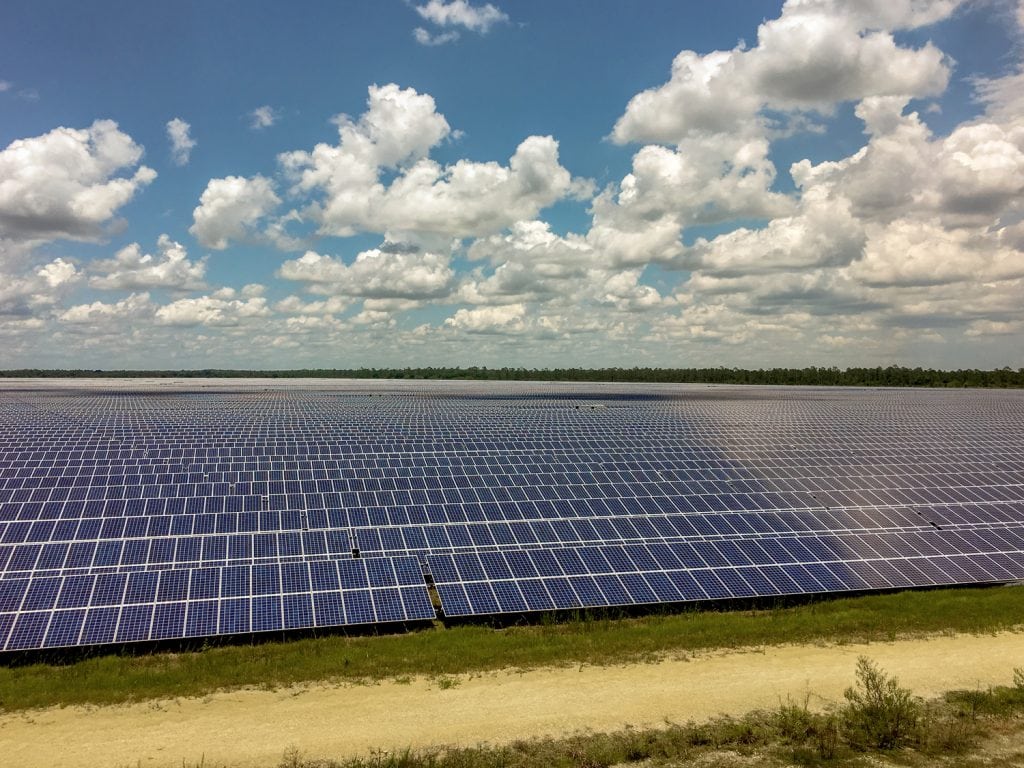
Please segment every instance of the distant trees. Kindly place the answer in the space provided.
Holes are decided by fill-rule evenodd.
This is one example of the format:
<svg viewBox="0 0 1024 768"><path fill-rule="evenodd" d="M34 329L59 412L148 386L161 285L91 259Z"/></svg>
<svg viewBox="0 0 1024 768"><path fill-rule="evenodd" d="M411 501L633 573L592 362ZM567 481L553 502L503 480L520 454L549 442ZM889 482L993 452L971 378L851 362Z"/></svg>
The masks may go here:
<svg viewBox="0 0 1024 768"><path fill-rule="evenodd" d="M967 369L945 370L899 367L850 368L822 367L754 369L728 368L565 368L543 369L474 367L450 367L327 369L259 370L208 369L188 370L66 370L24 369L0 371L0 378L25 377L54 378L246 378L250 377L275 378L434 379L692 383L884 387L1024 388L1024 368L1014 370L1008 367L992 370Z"/></svg>

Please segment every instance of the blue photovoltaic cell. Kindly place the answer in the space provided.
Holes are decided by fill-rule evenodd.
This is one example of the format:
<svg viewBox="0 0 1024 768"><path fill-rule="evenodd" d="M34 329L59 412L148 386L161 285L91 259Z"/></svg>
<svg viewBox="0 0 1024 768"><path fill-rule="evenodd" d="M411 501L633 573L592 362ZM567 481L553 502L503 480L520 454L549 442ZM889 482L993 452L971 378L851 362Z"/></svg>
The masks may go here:
<svg viewBox="0 0 1024 768"><path fill-rule="evenodd" d="M116 625L120 609L115 607L106 607L104 608L92 608L86 614L81 637L81 643L87 645L109 643L113 642Z"/></svg>
<svg viewBox="0 0 1024 768"><path fill-rule="evenodd" d="M252 629L255 632L277 630L283 629L283 621L280 595L253 598L252 604Z"/></svg>
<svg viewBox="0 0 1024 768"><path fill-rule="evenodd" d="M1024 577L1024 392L711 387L686 385L326 382L316 387L164 384L139 388L77 382L72 386L18 383L0 391L0 650L19 650L431 619L435 616L424 578L429 573L448 616L1012 581Z"/></svg>
<svg viewBox="0 0 1024 768"><path fill-rule="evenodd" d="M335 591L328 592L318 592L314 594L314 608L315 626L324 627L340 626L346 623L342 603L341 595Z"/></svg>
<svg viewBox="0 0 1024 768"><path fill-rule="evenodd" d="M236 634L247 633L251 631L250 616L250 599L246 598L223 599L219 606L219 626L221 634Z"/></svg>
<svg viewBox="0 0 1024 768"><path fill-rule="evenodd" d="M9 649L16 650L41 647L47 624L51 614L45 611L39 612L23 613L18 616L13 626L7 645Z"/></svg>
<svg viewBox="0 0 1024 768"><path fill-rule="evenodd" d="M115 639L118 642L128 642L149 640L154 607L153 605L126 605L122 609Z"/></svg>
<svg viewBox="0 0 1024 768"><path fill-rule="evenodd" d="M84 609L76 610L59 610L54 612L44 641L44 647L55 648L73 646L77 644L79 635L86 613Z"/></svg>
<svg viewBox="0 0 1024 768"><path fill-rule="evenodd" d="M346 622L353 624L366 624L375 622L376 618L368 590L354 590L342 592L342 600Z"/></svg>

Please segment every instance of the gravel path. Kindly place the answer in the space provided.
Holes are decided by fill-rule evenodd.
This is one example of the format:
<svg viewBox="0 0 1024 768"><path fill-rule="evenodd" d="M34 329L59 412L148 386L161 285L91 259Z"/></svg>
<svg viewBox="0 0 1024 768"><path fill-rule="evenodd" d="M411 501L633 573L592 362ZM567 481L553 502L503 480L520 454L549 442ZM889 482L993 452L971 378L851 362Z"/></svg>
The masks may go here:
<svg viewBox="0 0 1024 768"><path fill-rule="evenodd" d="M724 713L740 715L759 707L773 707L788 696L800 702L810 692L812 707L838 700L853 681L856 658L864 653L920 696L931 697L948 690L1011 683L1014 667L1024 667L1024 633L957 635L882 643L823 646L788 646L729 652L711 652L649 664L508 671L450 678L448 684L424 678L362 686L315 684L272 691L246 690L216 693L203 698L156 701L123 706L54 708L0 715L0 753L3 765L17 768L176 767L185 765L275 767L286 749L294 745L306 757L368 756L371 750L449 744L499 743L532 736L565 734L581 729L604 730L707 718Z"/></svg>

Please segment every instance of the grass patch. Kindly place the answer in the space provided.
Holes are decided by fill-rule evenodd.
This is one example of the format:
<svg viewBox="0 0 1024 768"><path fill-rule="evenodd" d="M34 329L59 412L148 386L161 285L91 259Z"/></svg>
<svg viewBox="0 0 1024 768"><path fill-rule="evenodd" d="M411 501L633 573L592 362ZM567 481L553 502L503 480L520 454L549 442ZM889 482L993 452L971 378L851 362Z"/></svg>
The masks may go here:
<svg viewBox="0 0 1024 768"><path fill-rule="evenodd" d="M974 588L894 593L847 598L771 610L741 611L688 611L622 619L593 618L496 629L480 626L429 629L397 635L347 637L343 636L209 648L190 653L152 653L141 655L103 655L63 665L41 664L0 668L0 709L11 711L55 705L110 704L149 699L200 696L216 690L246 686L277 687L318 680L364 682L421 675L437 678L471 672L585 663L600 665L648 660L710 648L731 648L792 643L876 641L937 632L993 632L1017 626L1024 615L1024 588Z"/></svg>

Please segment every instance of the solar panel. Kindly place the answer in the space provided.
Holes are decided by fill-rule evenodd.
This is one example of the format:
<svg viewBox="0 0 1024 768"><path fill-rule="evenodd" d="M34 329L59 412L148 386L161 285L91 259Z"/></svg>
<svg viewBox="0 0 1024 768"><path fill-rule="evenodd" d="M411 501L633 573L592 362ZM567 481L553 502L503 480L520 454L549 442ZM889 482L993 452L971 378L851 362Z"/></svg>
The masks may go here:
<svg viewBox="0 0 1024 768"><path fill-rule="evenodd" d="M335 383L297 386L56 384L0 384L0 651L434 619L424 569L430 574L446 617L1007 581L1024 578L1024 393L989 391L849 390L798 388L500 383Z"/></svg>

